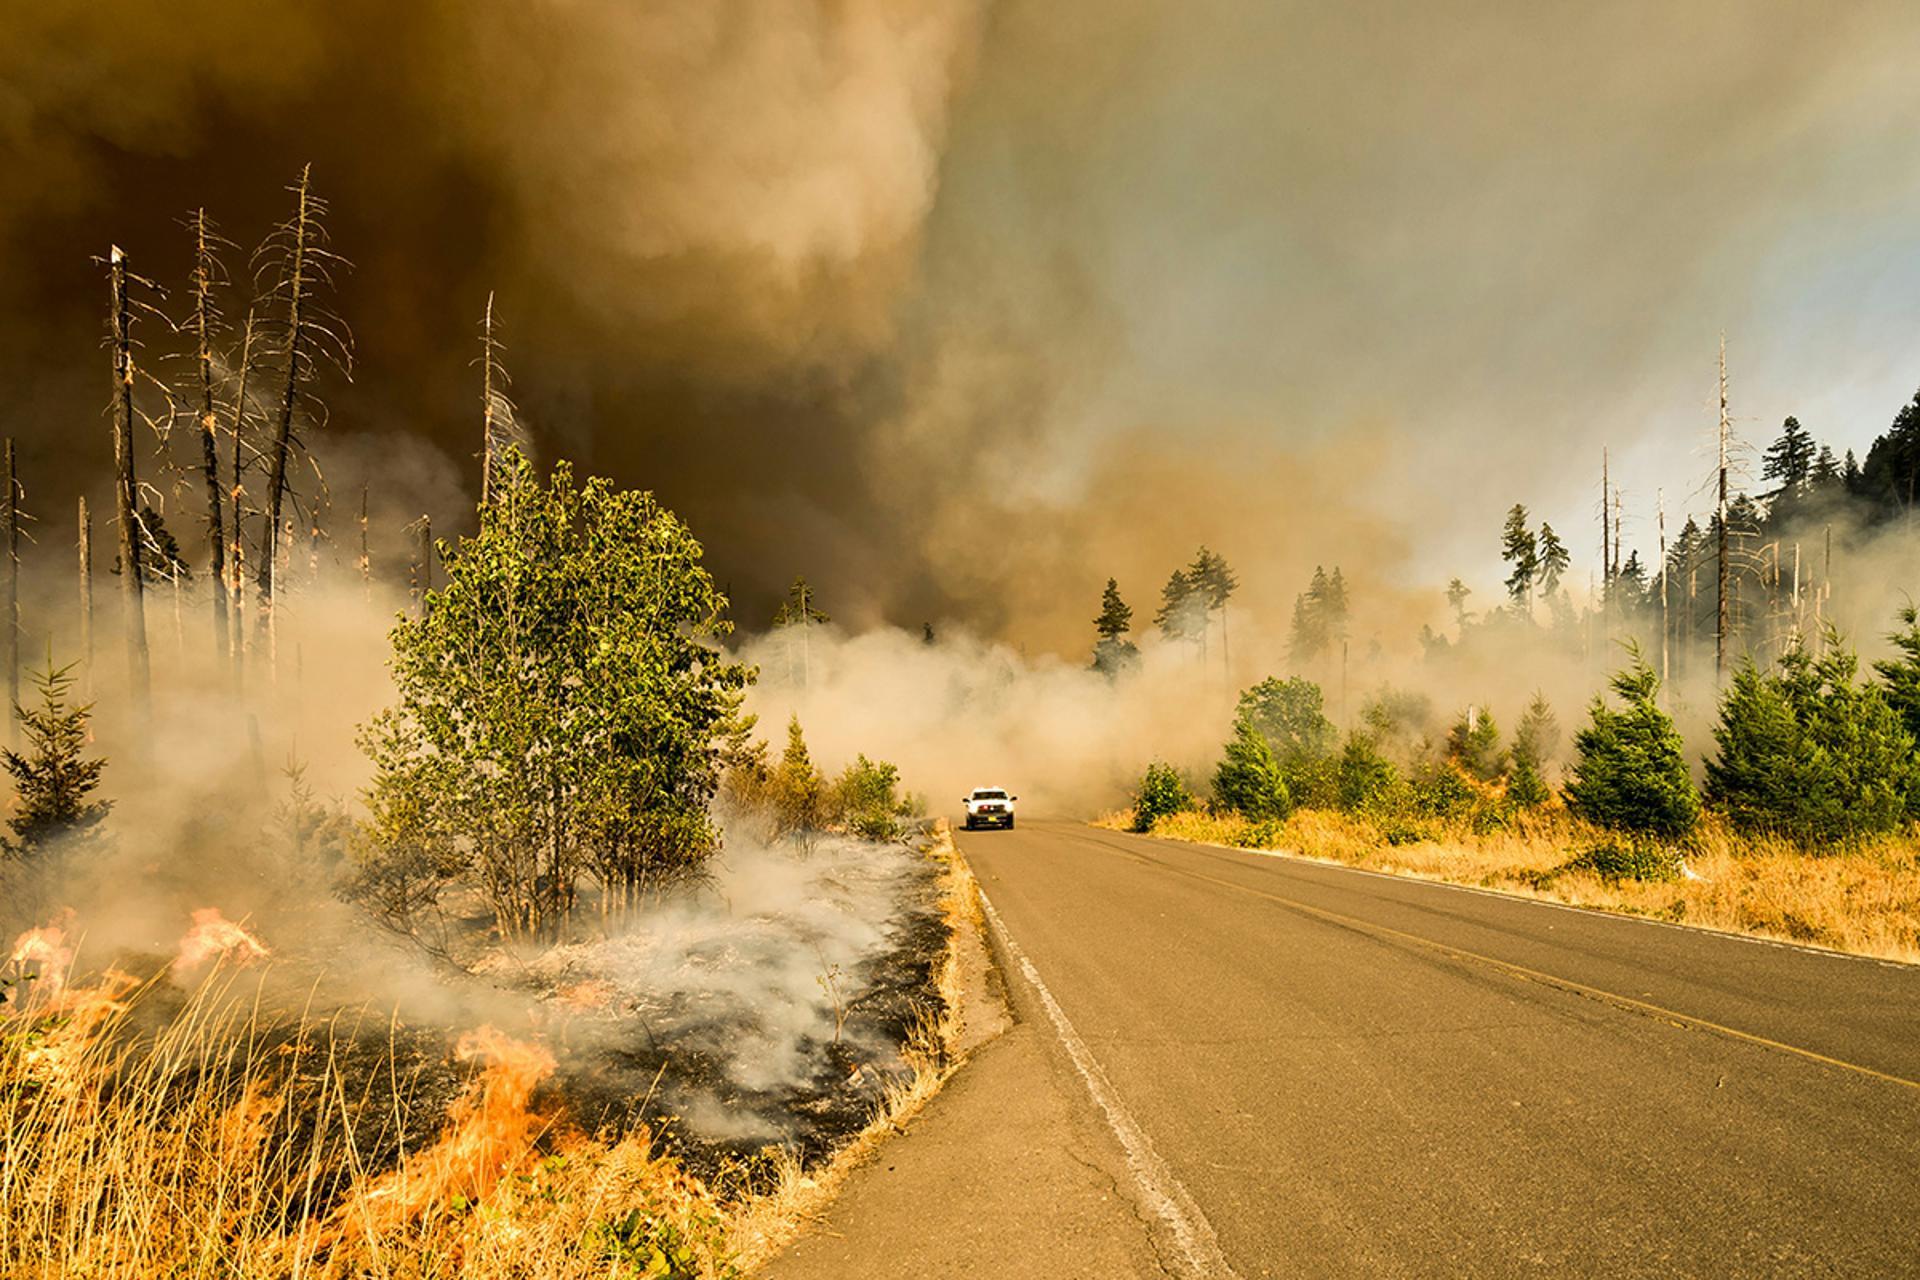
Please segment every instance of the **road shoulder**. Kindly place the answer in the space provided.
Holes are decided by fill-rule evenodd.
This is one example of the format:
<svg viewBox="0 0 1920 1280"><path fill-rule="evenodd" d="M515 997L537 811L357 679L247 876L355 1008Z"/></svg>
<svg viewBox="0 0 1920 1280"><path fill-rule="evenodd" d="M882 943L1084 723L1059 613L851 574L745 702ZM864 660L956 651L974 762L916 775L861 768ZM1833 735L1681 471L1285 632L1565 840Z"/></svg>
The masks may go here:
<svg viewBox="0 0 1920 1280"><path fill-rule="evenodd" d="M1004 972L977 922L970 920L957 940L966 1008L963 1065L918 1115L849 1175L836 1201L799 1238L755 1273L770 1280L844 1280L848 1277L1162 1277L1151 1235L1126 1176L1124 1155L1060 1053L1049 1024L1017 989L1010 999Z"/></svg>

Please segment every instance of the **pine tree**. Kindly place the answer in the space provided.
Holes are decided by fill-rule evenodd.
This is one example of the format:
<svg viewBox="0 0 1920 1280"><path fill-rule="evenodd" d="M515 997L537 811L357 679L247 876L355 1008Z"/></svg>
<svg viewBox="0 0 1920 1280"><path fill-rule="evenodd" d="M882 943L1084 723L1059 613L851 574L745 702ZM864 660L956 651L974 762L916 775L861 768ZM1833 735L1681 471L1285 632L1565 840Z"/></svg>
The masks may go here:
<svg viewBox="0 0 1920 1280"><path fill-rule="evenodd" d="M1450 580L1446 592L1447 601L1455 614L1457 625L1464 630L1469 618L1465 608L1466 601L1473 593L1458 576Z"/></svg>
<svg viewBox="0 0 1920 1280"><path fill-rule="evenodd" d="M783 833L807 833L819 830L825 822L826 778L812 762L797 715L790 716L787 743L773 777L774 810L778 828Z"/></svg>
<svg viewBox="0 0 1920 1280"><path fill-rule="evenodd" d="M50 664L31 676L41 698L32 709L16 703L14 712L26 741L27 751L0 750L0 760L16 785L17 799L8 823L12 836L0 839L0 853L15 859L38 859L57 842L77 842L90 836L111 808L110 802L95 802L87 798L97 789L106 759L85 757L92 705L68 702L73 687L72 666L55 668Z"/></svg>
<svg viewBox="0 0 1920 1280"><path fill-rule="evenodd" d="M1542 692L1537 692L1516 727L1512 749L1512 769L1508 787L1508 796L1521 806L1536 807L1550 799L1551 791L1546 779L1547 766L1558 750L1560 731L1557 720Z"/></svg>
<svg viewBox="0 0 1920 1280"><path fill-rule="evenodd" d="M1204 598L1199 587L1186 569L1176 569L1162 590L1162 604L1154 619L1163 637L1171 641L1196 642L1203 636L1206 623Z"/></svg>
<svg viewBox="0 0 1920 1280"><path fill-rule="evenodd" d="M1739 669L1724 698L1715 734L1720 753L1707 767L1707 798L1725 810L1737 829L1781 835L1811 847L1901 829L1916 798L1915 740L1880 687L1856 683L1857 658L1830 633L1826 651L1816 658L1799 646L1782 655L1775 673L1762 673L1749 658Z"/></svg>
<svg viewBox="0 0 1920 1280"><path fill-rule="evenodd" d="M1345 639L1348 613L1348 593L1341 569L1337 564L1330 576L1322 566L1316 566L1308 590L1297 597L1293 611L1290 656L1297 663L1307 663L1328 652Z"/></svg>
<svg viewBox="0 0 1920 1280"><path fill-rule="evenodd" d="M1899 611L1898 616L1904 628L1887 636L1899 652L1899 656L1878 661L1874 667L1885 682L1885 697L1900 716L1910 735L1920 742L1920 608L1910 604Z"/></svg>
<svg viewBox="0 0 1920 1280"><path fill-rule="evenodd" d="M1597 695L1590 707L1590 724L1575 736L1576 757L1565 792L1573 813L1602 827L1670 839L1688 835L1698 819L1700 804L1685 758L1685 745L1671 719L1658 705L1659 678L1634 648L1629 666L1612 677L1611 688L1624 705L1616 711Z"/></svg>
<svg viewBox="0 0 1920 1280"><path fill-rule="evenodd" d="M1112 677L1135 666L1139 660L1137 647L1127 638L1134 610L1123 601L1117 587L1117 580L1110 577L1103 592L1101 612L1094 621L1097 638L1093 654L1092 669Z"/></svg>
<svg viewBox="0 0 1920 1280"><path fill-rule="evenodd" d="M1795 417L1789 416L1784 421L1781 435L1766 450L1763 457L1762 480L1779 481L1778 492L1789 497L1797 494L1804 486L1813 471L1818 451L1810 434L1803 429Z"/></svg>
<svg viewBox="0 0 1920 1280"><path fill-rule="evenodd" d="M1821 444L1809 478L1813 484L1821 488L1829 488L1839 483L1841 478L1840 467L1830 446L1826 444Z"/></svg>
<svg viewBox="0 0 1920 1280"><path fill-rule="evenodd" d="M1291 809L1291 800L1278 760L1266 738L1246 716L1236 718L1233 739L1226 745L1224 757L1216 769L1213 781L1215 798L1220 805L1255 821L1283 819Z"/></svg>
<svg viewBox="0 0 1920 1280"><path fill-rule="evenodd" d="M1510 510L1503 530L1502 559L1513 567L1505 583L1514 606L1524 611L1530 606L1532 587L1540 566L1537 541L1528 524L1528 512L1522 504L1515 504Z"/></svg>
<svg viewBox="0 0 1920 1280"><path fill-rule="evenodd" d="M1550 598L1557 593L1561 580L1570 565L1570 553L1549 524L1542 523L1538 539L1538 567L1543 592Z"/></svg>
<svg viewBox="0 0 1920 1280"><path fill-rule="evenodd" d="M1448 756L1470 775L1486 783L1498 780L1506 772L1507 754L1501 747L1498 726L1487 708L1469 707L1455 723L1448 737Z"/></svg>

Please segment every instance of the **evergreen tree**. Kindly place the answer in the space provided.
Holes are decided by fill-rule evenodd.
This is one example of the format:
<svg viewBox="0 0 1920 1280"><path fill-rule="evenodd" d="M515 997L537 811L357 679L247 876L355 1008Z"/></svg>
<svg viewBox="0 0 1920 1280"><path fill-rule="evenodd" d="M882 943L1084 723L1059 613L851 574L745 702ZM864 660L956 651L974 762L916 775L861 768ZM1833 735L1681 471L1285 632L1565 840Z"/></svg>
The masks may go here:
<svg viewBox="0 0 1920 1280"><path fill-rule="evenodd" d="M1540 567L1537 539L1528 526L1528 512L1522 504L1516 504L1509 510L1502 538L1502 559L1513 567L1506 581L1510 599L1516 607L1524 610L1530 605L1532 588Z"/></svg>
<svg viewBox="0 0 1920 1280"><path fill-rule="evenodd" d="M1856 682L1857 658L1830 634L1830 648L1816 659L1800 646L1783 655L1775 673L1762 673L1750 659L1743 663L1722 702L1720 721L1715 730L1720 755L1707 766L1707 799L1725 810L1737 829L1778 834L1810 846L1894 831L1903 826L1916 795L1915 741L1881 688Z"/></svg>
<svg viewBox="0 0 1920 1280"><path fill-rule="evenodd" d="M12 837L0 839L0 855L23 860L40 858L57 842L78 842L88 838L111 809L111 803L91 801L106 763L104 758L86 756L91 704L71 704L72 666L56 668L49 665L31 674L40 700L31 708L16 703L13 709L28 749L23 753L9 748L0 753L0 760L15 783L17 797L8 824Z"/></svg>
<svg viewBox="0 0 1920 1280"><path fill-rule="evenodd" d="M1508 796L1521 806L1536 807L1546 802L1552 793L1546 780L1546 769L1558 750L1560 731L1557 720L1543 694L1537 692L1516 727L1512 749L1512 768L1508 788Z"/></svg>
<svg viewBox="0 0 1920 1280"><path fill-rule="evenodd" d="M1840 467L1830 446L1823 443L1819 448L1809 479L1816 486L1823 489L1831 488L1839 484L1841 480Z"/></svg>
<svg viewBox="0 0 1920 1280"><path fill-rule="evenodd" d="M1603 827L1671 839L1690 833L1699 817L1699 799L1685 759L1685 745L1671 719L1657 704L1659 678L1634 648L1629 666L1612 677L1611 687L1624 706L1616 712L1598 695L1590 706L1590 724L1575 735L1576 758L1565 790L1569 806L1576 815Z"/></svg>
<svg viewBox="0 0 1920 1280"><path fill-rule="evenodd" d="M1889 429L1872 443L1860 472L1856 491L1875 503L1887 515L1905 513L1920 497L1920 392L1916 392L1913 401L1902 407Z"/></svg>
<svg viewBox="0 0 1920 1280"><path fill-rule="evenodd" d="M1778 481L1778 493L1790 497L1797 495L1805 485L1813 471L1818 453L1811 435L1803 429L1795 417L1789 416L1784 421L1781 435L1766 450L1763 458L1762 481Z"/></svg>
<svg viewBox="0 0 1920 1280"><path fill-rule="evenodd" d="M1460 578L1456 576L1450 580L1446 592L1446 598L1455 615L1457 624L1463 631L1469 619L1465 607L1466 601L1472 594L1471 589L1466 586Z"/></svg>
<svg viewBox="0 0 1920 1280"><path fill-rule="evenodd" d="M1842 484L1849 494L1861 494L1864 488L1864 479L1862 470L1852 449L1848 449L1845 453L1841 476Z"/></svg>
<svg viewBox="0 0 1920 1280"><path fill-rule="evenodd" d="M1543 523L1539 532L1538 548L1539 574L1543 592L1550 597L1557 593L1562 578L1570 564L1570 556L1567 548L1548 524Z"/></svg>
<svg viewBox="0 0 1920 1280"><path fill-rule="evenodd" d="M1920 608L1910 604L1900 610L1898 616L1903 628L1887 636L1899 652L1899 656L1881 660L1874 667L1886 683L1885 698L1900 716L1909 734L1920 743Z"/></svg>
<svg viewBox="0 0 1920 1280"><path fill-rule="evenodd" d="M1365 809L1389 797L1400 783L1399 773L1391 762L1383 755L1371 734L1355 731L1349 734L1337 767L1337 799L1341 808L1352 811Z"/></svg>
<svg viewBox="0 0 1920 1280"><path fill-rule="evenodd" d="M927 646L933 646L936 642L936 638L933 626L930 621L923 622L922 643Z"/></svg>
<svg viewBox="0 0 1920 1280"><path fill-rule="evenodd" d="M1113 677L1138 663L1138 649L1128 638L1133 610L1123 600L1117 588L1117 580L1110 577L1103 592L1101 612L1094 621L1097 638L1093 656L1092 669Z"/></svg>
<svg viewBox="0 0 1920 1280"><path fill-rule="evenodd" d="M1217 767L1213 781L1214 795L1220 805L1255 821L1283 819L1291 809L1291 799L1277 759L1266 738L1246 716L1236 717L1233 739L1226 745L1224 757Z"/></svg>
<svg viewBox="0 0 1920 1280"><path fill-rule="evenodd" d="M1195 593L1210 612L1223 610L1239 584L1237 578L1223 557L1203 545L1199 548L1194 562L1186 572Z"/></svg>
<svg viewBox="0 0 1920 1280"><path fill-rule="evenodd" d="M786 747L773 774L773 804L776 823L781 834L816 832L824 826L827 818L827 782L825 776L812 762L800 723L796 714L790 717Z"/></svg>
<svg viewBox="0 0 1920 1280"><path fill-rule="evenodd" d="M1163 637L1170 641L1196 642L1203 638L1206 624L1206 608L1202 591L1185 569L1176 569L1163 588L1161 606L1154 619Z"/></svg>
<svg viewBox="0 0 1920 1280"><path fill-rule="evenodd" d="M1483 782L1494 782L1506 771L1506 752L1501 748L1499 731L1490 711L1484 708L1469 707L1456 722L1448 737L1448 754L1464 771Z"/></svg>
<svg viewBox="0 0 1920 1280"><path fill-rule="evenodd" d="M807 626L828 623L831 618L815 606L815 591L802 575L796 577L789 589L787 597L776 612L772 621L774 627Z"/></svg>
<svg viewBox="0 0 1920 1280"><path fill-rule="evenodd" d="M1308 591L1295 598L1289 656L1297 663L1308 663L1324 655L1345 638L1348 613L1348 594L1342 571L1337 565L1330 576L1321 565L1316 567Z"/></svg>

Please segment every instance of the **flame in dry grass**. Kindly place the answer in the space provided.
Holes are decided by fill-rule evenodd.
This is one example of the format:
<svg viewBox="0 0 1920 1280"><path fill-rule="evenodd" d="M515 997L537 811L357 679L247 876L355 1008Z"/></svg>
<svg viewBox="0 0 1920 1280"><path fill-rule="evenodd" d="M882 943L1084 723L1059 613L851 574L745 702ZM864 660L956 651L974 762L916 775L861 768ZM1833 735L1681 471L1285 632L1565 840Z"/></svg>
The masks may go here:
<svg viewBox="0 0 1920 1280"><path fill-rule="evenodd" d="M433 1145L407 1158L397 1169L356 1188L335 1215L335 1230L349 1238L379 1237L456 1200L478 1201L525 1161L546 1121L530 1107L533 1091L554 1071L555 1059L543 1046L511 1038L487 1026L463 1036L456 1053L462 1060L484 1062L484 1069L449 1110L445 1129Z"/></svg>
<svg viewBox="0 0 1920 1280"><path fill-rule="evenodd" d="M68 983L75 954L67 936L73 918L69 909L60 913L52 923L24 931L15 941L9 958L10 978L23 985L32 984L31 994L46 999L56 998Z"/></svg>
<svg viewBox="0 0 1920 1280"><path fill-rule="evenodd" d="M180 941L174 964L176 971L191 971L216 958L243 966L267 957L271 952L258 937L241 925L227 919L217 907L195 909L192 915L192 926Z"/></svg>

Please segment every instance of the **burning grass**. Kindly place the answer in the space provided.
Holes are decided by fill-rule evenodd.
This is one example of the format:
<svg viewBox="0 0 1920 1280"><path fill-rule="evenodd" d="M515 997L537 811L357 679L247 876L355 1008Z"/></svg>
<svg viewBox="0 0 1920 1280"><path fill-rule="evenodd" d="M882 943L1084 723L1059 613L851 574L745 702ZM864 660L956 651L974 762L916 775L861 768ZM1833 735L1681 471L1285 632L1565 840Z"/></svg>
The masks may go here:
<svg viewBox="0 0 1920 1280"><path fill-rule="evenodd" d="M794 1096L781 1097L801 1136L736 1158L728 1142L708 1143L691 1123L648 1122L643 1097L611 1113L585 1084L580 1017L603 1017L602 1033L639 1016L615 981L592 974L555 988L551 1003L575 1015L528 1036L480 1026L449 1048L442 1036L349 1012L290 1011L265 966L242 972L267 944L217 913L199 914L175 955L85 976L74 970L69 930L60 922L24 933L10 953L0 1034L0 1274L27 1276L145 1275L283 1277L728 1277L772 1251L831 1195L848 1165L929 1098L953 1063L958 1002L946 924L971 892L947 842L938 835L933 852L942 895L927 927L891 931L873 961L846 975L847 997L869 1012L836 1023L836 1038L900 1028L890 1069L871 1042L822 1057L837 1078L849 1054L855 1069L823 1110L802 1105L813 1078L801 1071ZM668 1067L665 1058L653 1068L648 1097ZM589 1035L587 1061L599 1060L602 1044Z"/></svg>
<svg viewBox="0 0 1920 1280"><path fill-rule="evenodd" d="M1577 863L1584 852L1611 844L1608 834L1574 819L1559 808L1547 808L1486 831L1461 823L1375 819L1339 812L1300 809L1282 823L1256 824L1238 816L1185 812L1162 817L1152 829L1158 837L1284 853L1381 871L1483 887L1583 906L1910 962L1920 962L1920 842L1908 833L1812 856L1786 842L1738 836L1709 814L1683 849L1684 871L1672 880L1644 880L1603 875ZM1099 825L1129 829L1131 812L1102 817Z"/></svg>

